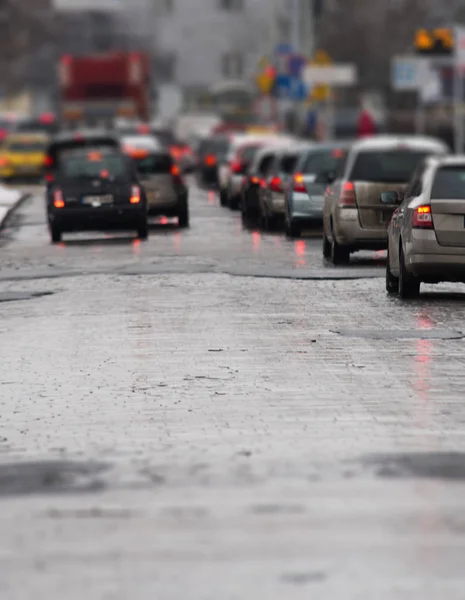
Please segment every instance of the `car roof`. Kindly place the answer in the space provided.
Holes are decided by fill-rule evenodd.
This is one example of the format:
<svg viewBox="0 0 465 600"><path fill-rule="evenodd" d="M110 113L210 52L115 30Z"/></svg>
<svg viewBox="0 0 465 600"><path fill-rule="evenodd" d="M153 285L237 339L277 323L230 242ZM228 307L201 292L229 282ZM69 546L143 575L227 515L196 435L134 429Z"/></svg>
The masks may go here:
<svg viewBox="0 0 465 600"><path fill-rule="evenodd" d="M52 143L65 143L73 140L77 137L91 140L94 139L109 138L113 139L117 142L117 135L113 132L107 129L99 129L95 128L87 129L83 128L83 129L72 130L68 131L62 131L52 137Z"/></svg>
<svg viewBox="0 0 465 600"><path fill-rule="evenodd" d="M356 152L374 150L386 150L398 148L400 146L407 146L412 149L431 149L432 151L439 150L448 151L447 145L442 141L436 138L428 136L410 135L377 135L355 141L351 146L351 149Z"/></svg>
<svg viewBox="0 0 465 600"><path fill-rule="evenodd" d="M29 132L25 131L20 132L13 132L7 136L7 141L40 141L45 142L49 141L50 137L45 133L34 131Z"/></svg>
<svg viewBox="0 0 465 600"><path fill-rule="evenodd" d="M121 142L123 145L130 146L134 148L142 149L152 151L162 150L163 149L160 143L154 136L150 135L132 135L128 136L121 136Z"/></svg>
<svg viewBox="0 0 465 600"><path fill-rule="evenodd" d="M434 155L429 157L426 159L427 163L436 166L465 166L465 155L448 155L442 156L438 155Z"/></svg>

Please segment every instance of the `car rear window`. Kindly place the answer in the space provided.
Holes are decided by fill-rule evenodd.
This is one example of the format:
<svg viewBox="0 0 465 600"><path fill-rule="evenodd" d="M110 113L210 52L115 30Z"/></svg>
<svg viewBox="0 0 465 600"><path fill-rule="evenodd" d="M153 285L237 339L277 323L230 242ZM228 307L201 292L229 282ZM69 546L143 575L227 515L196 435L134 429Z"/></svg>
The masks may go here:
<svg viewBox="0 0 465 600"><path fill-rule="evenodd" d="M64 154L69 154L69 151L83 149L81 148L96 150L103 150L111 148L113 149L118 148L118 142L112 138L79 138L78 135L75 139L71 139L64 141L58 141L54 142L49 146L48 153L54 160L59 162Z"/></svg>
<svg viewBox="0 0 465 600"><path fill-rule="evenodd" d="M33 141L29 142L25 141L11 141L6 145L7 150L11 152L26 153L31 153L44 152L46 148L47 144L43 141Z"/></svg>
<svg viewBox="0 0 465 600"><path fill-rule="evenodd" d="M337 148L322 151L312 152L306 155L303 159L302 164L298 170L307 175L323 173L324 172L338 172L342 163L345 162L346 156L346 151Z"/></svg>
<svg viewBox="0 0 465 600"><path fill-rule="evenodd" d="M128 172L128 167L126 162L124 156L117 154L103 154L97 151L89 151L88 153L78 154L71 154L63 156L61 162L60 174L66 178L97 178L102 177L110 179L121 178L126 176Z"/></svg>
<svg viewBox="0 0 465 600"><path fill-rule="evenodd" d="M465 200L465 166L447 166L439 169L436 174L433 182L431 194L431 199L456 200Z"/></svg>
<svg viewBox="0 0 465 600"><path fill-rule="evenodd" d="M58 130L58 126L56 122L42 122L38 120L31 120L18 123L15 127L15 131L20 132L43 133L51 135L55 134Z"/></svg>
<svg viewBox="0 0 465 600"><path fill-rule="evenodd" d="M261 147L261 145L256 144L258 145L250 145L243 147L239 149L238 153L240 160L250 163L254 160L256 154Z"/></svg>
<svg viewBox="0 0 465 600"><path fill-rule="evenodd" d="M158 140L161 145L167 147L167 146L176 145L177 141L174 135L171 131L167 130L160 130L152 129L151 134Z"/></svg>
<svg viewBox="0 0 465 600"><path fill-rule="evenodd" d="M226 155L229 149L229 140L226 138L220 138L214 139L202 140L199 146L198 151L199 155L203 156L209 153L222 156Z"/></svg>
<svg viewBox="0 0 465 600"><path fill-rule="evenodd" d="M287 155L283 157L282 156L280 163L280 171L285 174L288 175L292 174L295 168L298 159L298 155Z"/></svg>
<svg viewBox="0 0 465 600"><path fill-rule="evenodd" d="M135 160L137 170L139 174L146 175L169 174L173 165L173 160L169 154L154 154L141 158Z"/></svg>
<svg viewBox="0 0 465 600"><path fill-rule="evenodd" d="M349 178L354 181L359 181L387 183L404 183L409 181L418 164L427 156L431 154L431 151L411 151L407 150L383 151L378 151L377 150L360 152L357 156Z"/></svg>

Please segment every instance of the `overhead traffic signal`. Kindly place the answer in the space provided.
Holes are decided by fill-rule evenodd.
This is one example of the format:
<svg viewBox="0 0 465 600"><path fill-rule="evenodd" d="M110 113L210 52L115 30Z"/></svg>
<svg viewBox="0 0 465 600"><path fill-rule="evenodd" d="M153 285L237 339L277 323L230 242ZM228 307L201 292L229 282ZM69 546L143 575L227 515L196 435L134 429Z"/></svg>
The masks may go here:
<svg viewBox="0 0 465 600"><path fill-rule="evenodd" d="M415 37L414 45L416 53L421 55L440 56L451 56L454 52L454 37L453 30L448 28L438 28L433 30L421 29L417 30Z"/></svg>

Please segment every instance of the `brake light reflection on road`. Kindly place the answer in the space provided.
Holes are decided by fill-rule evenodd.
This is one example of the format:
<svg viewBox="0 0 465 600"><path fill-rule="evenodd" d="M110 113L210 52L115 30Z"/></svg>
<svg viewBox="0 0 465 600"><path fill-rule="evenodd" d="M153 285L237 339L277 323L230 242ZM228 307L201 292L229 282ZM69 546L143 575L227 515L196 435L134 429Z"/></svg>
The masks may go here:
<svg viewBox="0 0 465 600"><path fill-rule="evenodd" d="M254 252L258 251L258 250L260 246L261 236L260 232L256 231L255 230L252 234L252 244L253 250Z"/></svg>
<svg viewBox="0 0 465 600"><path fill-rule="evenodd" d="M306 264L305 253L306 255L306 244L305 240L299 240L295 242L294 246L294 250L296 255L298 259L296 262L296 266L301 267L305 266Z"/></svg>
<svg viewBox="0 0 465 600"><path fill-rule="evenodd" d="M141 240L139 239L134 239L132 243L132 246L133 254L137 255L140 254L141 242Z"/></svg>
<svg viewBox="0 0 465 600"><path fill-rule="evenodd" d="M215 203L215 194L214 192L210 190L208 193L208 202L210 205L214 205Z"/></svg>

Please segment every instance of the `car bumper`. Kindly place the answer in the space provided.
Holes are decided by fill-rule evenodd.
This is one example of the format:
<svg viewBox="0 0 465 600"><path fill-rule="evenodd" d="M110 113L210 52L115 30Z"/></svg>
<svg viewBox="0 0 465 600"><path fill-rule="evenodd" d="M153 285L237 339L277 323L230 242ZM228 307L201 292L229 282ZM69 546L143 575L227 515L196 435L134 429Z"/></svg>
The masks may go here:
<svg viewBox="0 0 465 600"><path fill-rule="evenodd" d="M232 196L236 196L240 195L242 189L243 183L243 176L232 175L230 179L228 188L229 190L229 194Z"/></svg>
<svg viewBox="0 0 465 600"><path fill-rule="evenodd" d="M437 281L458 281L465 282L465 247L450 247L440 246L437 241L434 231L423 231L419 230L414 232L410 241L405 244L405 262L407 270L414 275L426 280Z"/></svg>
<svg viewBox="0 0 465 600"><path fill-rule="evenodd" d="M118 208L100 207L96 208L62 209L49 209L48 214L49 223L58 227L63 231L114 229L122 230L134 228L143 220L147 218L147 209L144 207L126 207Z"/></svg>
<svg viewBox="0 0 465 600"><path fill-rule="evenodd" d="M333 229L336 240L339 244L351 247L355 249L364 249L379 250L387 248L387 229L363 229L360 225L358 210L350 208L337 208L334 216Z"/></svg>
<svg viewBox="0 0 465 600"><path fill-rule="evenodd" d="M323 198L318 196L310 198L307 194L294 192L290 204L289 213L291 220L300 221L298 220L307 221L321 221L323 217Z"/></svg>
<svg viewBox="0 0 465 600"><path fill-rule="evenodd" d="M201 184L217 185L219 180L218 177L218 172L216 167L212 168L206 168L204 167L199 169L199 179Z"/></svg>

